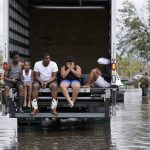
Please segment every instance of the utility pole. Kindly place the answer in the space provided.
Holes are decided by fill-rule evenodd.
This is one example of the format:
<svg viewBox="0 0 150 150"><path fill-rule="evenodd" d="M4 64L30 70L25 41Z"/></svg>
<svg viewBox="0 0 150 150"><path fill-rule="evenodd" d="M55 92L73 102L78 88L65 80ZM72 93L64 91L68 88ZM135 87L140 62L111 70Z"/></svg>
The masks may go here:
<svg viewBox="0 0 150 150"><path fill-rule="evenodd" d="M131 58L131 54L129 54L129 63L130 67L129 65L130 69L130 81L132 81L132 66L131 62L132 64Z"/></svg>

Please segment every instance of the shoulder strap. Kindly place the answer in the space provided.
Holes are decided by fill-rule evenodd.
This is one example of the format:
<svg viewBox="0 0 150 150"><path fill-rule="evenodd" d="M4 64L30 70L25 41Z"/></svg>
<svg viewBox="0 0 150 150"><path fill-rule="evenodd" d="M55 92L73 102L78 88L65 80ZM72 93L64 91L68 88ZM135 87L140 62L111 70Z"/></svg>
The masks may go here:
<svg viewBox="0 0 150 150"><path fill-rule="evenodd" d="M23 76L25 76L25 70L23 68L22 72L23 70Z"/></svg>
<svg viewBox="0 0 150 150"><path fill-rule="evenodd" d="M29 76L31 76L32 70L33 69L29 69Z"/></svg>

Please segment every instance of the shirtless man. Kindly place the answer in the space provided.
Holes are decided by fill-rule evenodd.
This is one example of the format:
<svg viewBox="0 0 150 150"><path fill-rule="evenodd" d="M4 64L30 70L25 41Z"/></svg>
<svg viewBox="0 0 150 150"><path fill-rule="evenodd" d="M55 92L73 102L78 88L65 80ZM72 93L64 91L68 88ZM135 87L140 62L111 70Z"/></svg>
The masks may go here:
<svg viewBox="0 0 150 150"><path fill-rule="evenodd" d="M109 59L105 58L99 58L98 61L97 61L100 66L96 68L92 69L89 75L87 82L83 87L91 87L89 86L93 87L96 86L105 88L106 87L110 87L111 83L110 85L111 81L111 63Z"/></svg>

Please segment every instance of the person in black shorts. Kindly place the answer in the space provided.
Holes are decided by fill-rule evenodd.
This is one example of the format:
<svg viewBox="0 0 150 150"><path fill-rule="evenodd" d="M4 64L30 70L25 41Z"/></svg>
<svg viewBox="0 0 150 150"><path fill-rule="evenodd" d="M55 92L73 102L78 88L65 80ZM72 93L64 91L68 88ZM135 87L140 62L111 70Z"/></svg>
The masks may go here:
<svg viewBox="0 0 150 150"><path fill-rule="evenodd" d="M37 101L38 97L38 92L39 88L49 88L51 90L51 94L52 100L50 101L51 103L51 108L50 110L51 114L52 114L56 116L58 115L57 110L57 102L58 104L57 95L57 84L56 79L58 70L58 66L57 66L56 62L52 61L49 54L47 53L43 53L43 55L42 60L35 63L34 67L35 81L33 82L33 86L32 99L33 97L32 104L33 109L32 112L31 111L30 116L35 116L38 112L38 105Z"/></svg>
<svg viewBox="0 0 150 150"><path fill-rule="evenodd" d="M4 73L4 95L6 106L6 110L5 112L6 114L10 112L11 100L9 97L9 90L12 88L17 88L19 92L19 94L20 112L23 112L22 107L24 99L23 92L23 86L21 82L21 72L23 67L23 63L20 62L20 58L19 53L20 52L14 51L10 53L10 58L12 58L12 62L9 66L8 64Z"/></svg>

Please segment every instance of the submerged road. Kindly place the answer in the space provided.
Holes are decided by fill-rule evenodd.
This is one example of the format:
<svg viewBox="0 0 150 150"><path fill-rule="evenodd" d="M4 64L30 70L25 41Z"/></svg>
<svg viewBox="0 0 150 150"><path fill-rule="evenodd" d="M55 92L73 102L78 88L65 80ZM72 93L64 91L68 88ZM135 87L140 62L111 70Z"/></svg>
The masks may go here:
<svg viewBox="0 0 150 150"><path fill-rule="evenodd" d="M17 123L16 119L9 119L8 116L4 117L0 116L0 150L149 150L150 148L150 97L142 99L141 94L141 89L132 89L134 88L126 90L128 91L125 94L125 101L121 103L117 103L117 109L116 116L112 116L110 123L106 122L98 122L97 124L93 124L87 125L82 128L78 127L74 128L75 127L69 127L58 129L56 126L55 129L42 129L38 126L22 126L17 131Z"/></svg>

